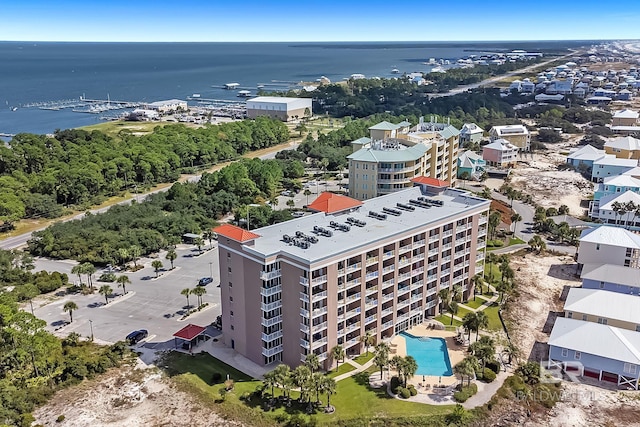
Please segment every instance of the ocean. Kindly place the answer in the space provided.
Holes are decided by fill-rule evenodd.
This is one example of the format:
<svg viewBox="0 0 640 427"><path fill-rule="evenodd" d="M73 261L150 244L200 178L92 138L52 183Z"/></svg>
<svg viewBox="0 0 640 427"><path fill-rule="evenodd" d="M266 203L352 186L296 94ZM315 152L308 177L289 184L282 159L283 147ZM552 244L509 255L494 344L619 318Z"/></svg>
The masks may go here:
<svg viewBox="0 0 640 427"><path fill-rule="evenodd" d="M0 42L0 133L50 133L57 129L65 129L99 123L101 115L73 112L71 108L62 110L40 109L55 100L106 99L118 101L149 102L174 98L183 99L197 93L203 98L238 100L236 92L222 89L223 84L236 81L244 89L256 91L257 85L278 82L312 82L323 76L337 82L357 72L368 77L392 77L391 69L397 68L400 72L429 71L431 66L423 64L431 58L453 62L462 57L487 52L508 52L514 49L533 51L564 51L568 48L591 45L597 41L545 41L541 42L392 42L350 43L64 43L42 42Z"/></svg>

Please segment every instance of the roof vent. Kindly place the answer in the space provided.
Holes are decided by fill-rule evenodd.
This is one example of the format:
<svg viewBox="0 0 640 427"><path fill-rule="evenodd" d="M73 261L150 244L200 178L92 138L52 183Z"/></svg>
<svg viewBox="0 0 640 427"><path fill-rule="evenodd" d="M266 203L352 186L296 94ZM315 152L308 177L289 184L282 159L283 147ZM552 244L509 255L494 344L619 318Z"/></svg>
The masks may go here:
<svg viewBox="0 0 640 427"><path fill-rule="evenodd" d="M402 212L396 209L391 208L383 207L383 212L396 216L400 216L402 213Z"/></svg>
<svg viewBox="0 0 640 427"><path fill-rule="evenodd" d="M369 211L369 216L380 220L386 220L387 216L388 215L378 213L378 212L373 211Z"/></svg>
<svg viewBox="0 0 640 427"><path fill-rule="evenodd" d="M415 209L415 207L408 205L400 203L397 203L396 206L401 209L407 211L414 211Z"/></svg>

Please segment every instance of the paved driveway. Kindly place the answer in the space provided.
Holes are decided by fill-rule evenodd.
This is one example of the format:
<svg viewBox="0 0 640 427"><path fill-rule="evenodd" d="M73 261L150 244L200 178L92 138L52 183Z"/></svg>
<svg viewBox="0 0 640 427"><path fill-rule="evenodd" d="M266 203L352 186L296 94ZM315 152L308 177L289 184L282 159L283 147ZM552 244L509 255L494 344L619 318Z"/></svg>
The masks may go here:
<svg viewBox="0 0 640 427"><path fill-rule="evenodd" d="M166 270L157 279L151 265L152 259L147 258L140 261L144 268L134 273L130 272L126 273L132 282L127 288L127 295L114 283L108 283L113 289L113 296L106 305L105 298L96 292L91 295L61 295L54 297L40 297L34 301L35 315L47 322L47 328L63 336L75 331L83 337L91 337L91 326L96 340L106 342L114 342L124 339L129 332L139 329L147 329L150 335L144 342L148 347L156 345L160 348L173 345L173 334L189 323L193 323L204 326L211 324L221 312L217 250L215 241L214 247L200 255L189 244L177 247L178 257L174 262L175 269L169 272L170 264L164 257L166 252L161 252L158 259L162 261ZM203 301L210 304L203 311L190 315L186 320L180 320L186 309L187 299L179 292L185 288L195 288L200 278L213 276L213 282L206 286L206 294L202 296ZM73 264L68 261L36 260L36 271L41 269L69 272ZM62 310L66 301L73 301L80 307L73 312L73 323L68 324L69 315ZM94 277L94 288L106 284L98 281L99 272ZM196 295L190 295L189 302L192 307L196 306ZM77 276L70 274L70 281L77 281Z"/></svg>

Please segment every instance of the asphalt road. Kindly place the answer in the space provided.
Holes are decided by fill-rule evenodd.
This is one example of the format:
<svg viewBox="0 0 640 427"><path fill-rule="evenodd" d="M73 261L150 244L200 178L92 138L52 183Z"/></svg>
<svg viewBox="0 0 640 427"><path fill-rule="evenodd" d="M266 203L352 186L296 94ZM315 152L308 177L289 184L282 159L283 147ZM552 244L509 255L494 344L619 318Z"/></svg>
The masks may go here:
<svg viewBox="0 0 640 427"><path fill-rule="evenodd" d="M36 298L33 303L35 315L47 322L47 329L61 336L65 336L74 331L84 337L90 337L92 326L95 340L99 342L112 343L123 339L131 332L138 329L148 329L149 337L143 342L146 347L162 349L175 345L171 335L191 322L205 327L215 321L217 315L221 314L217 246L214 240L213 249L204 251L200 256L197 249L190 245L181 245L177 248L178 258L174 261L175 269L169 272L170 262L164 258L165 252L160 253L158 259L162 261L166 269L157 279L151 264L153 258L145 258L139 261L145 267L137 272L115 273L116 275L127 274L132 283L127 286L127 295L114 283L108 283L113 289L113 296L106 305L105 298L96 292L91 295L71 294L49 295ZM195 288L200 278L212 276L214 281L205 287L207 292L201 299L210 305L202 311L191 315L186 320L180 320L186 310L187 300L180 292L184 288ZM71 275L70 270L76 262L36 259L36 271L41 270L67 272L71 282L78 282L78 275ZM73 322L69 323L69 314L63 311L63 306L68 301L73 301L80 307L73 312ZM98 272L94 277L94 287L98 288L106 283L96 281L102 272ZM188 300L191 306L196 306L196 295L191 295ZM28 304L25 309L30 310Z"/></svg>

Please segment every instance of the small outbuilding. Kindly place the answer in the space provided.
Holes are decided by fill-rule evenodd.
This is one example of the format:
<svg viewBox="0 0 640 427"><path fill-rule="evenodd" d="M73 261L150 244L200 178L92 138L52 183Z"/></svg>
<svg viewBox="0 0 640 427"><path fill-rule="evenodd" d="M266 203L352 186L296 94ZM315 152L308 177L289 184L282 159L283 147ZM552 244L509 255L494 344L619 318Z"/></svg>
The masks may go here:
<svg viewBox="0 0 640 427"><path fill-rule="evenodd" d="M187 350L191 350L197 343L206 339L206 327L204 327L192 324L188 324L173 335L174 339L175 348L178 348L180 343L183 349Z"/></svg>

